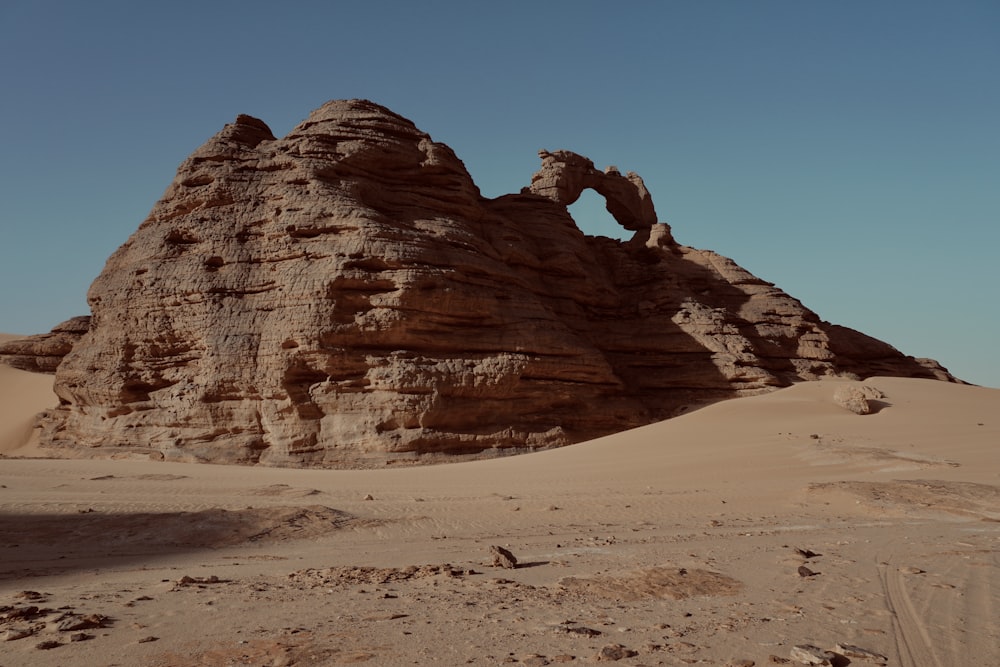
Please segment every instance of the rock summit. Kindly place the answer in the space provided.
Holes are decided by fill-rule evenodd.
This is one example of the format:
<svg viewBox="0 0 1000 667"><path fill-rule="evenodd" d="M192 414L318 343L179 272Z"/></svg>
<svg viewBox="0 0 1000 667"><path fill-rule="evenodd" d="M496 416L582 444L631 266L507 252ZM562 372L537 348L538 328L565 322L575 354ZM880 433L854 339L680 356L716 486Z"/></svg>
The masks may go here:
<svg viewBox="0 0 1000 667"><path fill-rule="evenodd" d="M330 101L279 140L263 121L242 114L194 152L139 229L112 256L88 293L92 314L85 332L66 354L65 335L47 348L49 357L65 354L54 375L60 405L43 416L42 445L98 455L135 454L170 460L298 466L354 467L559 446L658 421L706 401L752 394L823 376L894 375L954 379L933 362L914 359L871 337L824 321L791 296L716 253L679 245L667 224L658 220L650 194L638 174L596 169L589 159L567 151L541 151L542 167L520 193L485 199L454 152L390 110L365 100ZM627 242L583 234L566 209L588 187L605 196L610 214L635 235Z"/></svg>

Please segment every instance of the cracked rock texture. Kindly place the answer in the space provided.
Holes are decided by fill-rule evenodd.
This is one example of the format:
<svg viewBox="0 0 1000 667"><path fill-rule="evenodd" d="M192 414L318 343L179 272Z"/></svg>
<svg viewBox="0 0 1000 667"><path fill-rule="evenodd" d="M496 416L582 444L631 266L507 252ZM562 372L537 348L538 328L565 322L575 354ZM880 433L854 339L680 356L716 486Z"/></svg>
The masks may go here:
<svg viewBox="0 0 1000 667"><path fill-rule="evenodd" d="M649 194L638 175L596 170L588 159L566 151L542 152L542 168L522 192L486 200L454 153L395 113L366 100L330 101L280 140L261 120L241 115L192 154L136 233L112 255L88 293L92 314L87 331L57 367L54 385L61 405L43 417L42 444L80 455L147 455L164 459L297 466L360 466L442 458L437 454L477 454L558 446L650 423L706 401L757 393L823 375L894 375L954 379L935 363L907 357L881 341L823 321L795 299L718 254L679 245L657 217ZM566 209L586 187L605 195L610 213L635 236L628 242L583 235Z"/></svg>

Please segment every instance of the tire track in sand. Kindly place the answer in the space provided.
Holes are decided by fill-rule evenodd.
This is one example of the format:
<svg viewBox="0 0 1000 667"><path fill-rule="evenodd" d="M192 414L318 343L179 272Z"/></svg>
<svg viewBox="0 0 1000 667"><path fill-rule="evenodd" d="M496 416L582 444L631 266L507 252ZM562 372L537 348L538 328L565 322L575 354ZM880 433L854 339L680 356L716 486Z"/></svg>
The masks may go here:
<svg viewBox="0 0 1000 667"><path fill-rule="evenodd" d="M952 645L952 665L1000 665L1000 633L997 626L998 591L996 585L996 573L1000 571L1000 552L993 551L989 553L970 553L960 564L961 573L957 575L962 583L961 608L962 641L955 635Z"/></svg>
<svg viewBox="0 0 1000 667"><path fill-rule="evenodd" d="M890 559L879 559L878 573L888 609L891 614L894 640L902 667L945 667L934 653L930 634L915 607L905 587L903 578L898 567L893 566Z"/></svg>

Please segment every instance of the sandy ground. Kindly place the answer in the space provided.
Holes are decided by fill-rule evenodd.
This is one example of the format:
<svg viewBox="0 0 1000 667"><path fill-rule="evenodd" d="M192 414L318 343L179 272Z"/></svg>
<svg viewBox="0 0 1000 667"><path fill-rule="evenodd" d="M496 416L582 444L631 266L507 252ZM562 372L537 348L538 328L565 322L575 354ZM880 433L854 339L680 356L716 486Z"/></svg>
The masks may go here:
<svg viewBox="0 0 1000 667"><path fill-rule="evenodd" d="M887 395L876 415L856 416L833 402L837 381L806 383L768 395L716 404L678 419L563 449L509 458L418 468L354 471L294 470L107 460L44 460L25 444L33 411L52 404L49 378L0 368L0 634L0 666L143 665L525 665L615 663L625 665L802 665L800 644L828 651L831 664L924 667L1000 664L1000 390L880 377L865 381ZM503 546L520 561L513 570L494 563L489 547Z"/></svg>

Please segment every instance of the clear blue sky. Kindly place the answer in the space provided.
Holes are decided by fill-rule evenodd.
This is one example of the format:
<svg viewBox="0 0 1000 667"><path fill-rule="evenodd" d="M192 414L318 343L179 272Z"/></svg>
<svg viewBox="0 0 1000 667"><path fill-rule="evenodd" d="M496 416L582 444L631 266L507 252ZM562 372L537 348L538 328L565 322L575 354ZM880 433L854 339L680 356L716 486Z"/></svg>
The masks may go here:
<svg viewBox="0 0 1000 667"><path fill-rule="evenodd" d="M388 106L458 152L486 197L519 191L538 167L537 150L565 148L642 175L661 215L681 243L720 252L792 294L825 318L886 340L907 354L934 357L967 381L1000 387L1000 3L995 0L940 2L873 0L532 1L256 2L250 0L145 2L3 0L0 9L0 332L35 334L87 309L84 293L110 253L132 233L168 185L183 158L241 112L261 117L279 137L328 99L364 97ZM585 232L621 236L605 211L590 198L572 209Z"/></svg>

